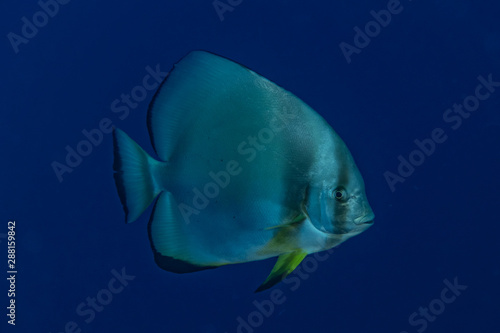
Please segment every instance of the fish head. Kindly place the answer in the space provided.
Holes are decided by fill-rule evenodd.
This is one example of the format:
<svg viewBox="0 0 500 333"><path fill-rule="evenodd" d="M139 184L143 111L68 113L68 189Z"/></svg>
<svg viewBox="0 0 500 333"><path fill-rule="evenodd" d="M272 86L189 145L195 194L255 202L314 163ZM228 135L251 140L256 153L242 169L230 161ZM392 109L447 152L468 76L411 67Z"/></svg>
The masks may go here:
<svg viewBox="0 0 500 333"><path fill-rule="evenodd" d="M373 224L375 216L367 200L364 187L358 186L353 186L349 184L340 184L328 190L324 197L323 204L325 212L325 230L329 233L340 235L345 235L354 236L364 231Z"/></svg>
<svg viewBox="0 0 500 333"><path fill-rule="evenodd" d="M375 216L369 204L365 191L365 185L362 177L348 150L343 159L336 159L334 164L330 163L330 167L333 165L334 172L329 173L329 178L322 181L312 189L308 201L307 213L314 227L319 230L335 237L342 236L342 238L351 237L356 235L364 231L372 225Z"/></svg>

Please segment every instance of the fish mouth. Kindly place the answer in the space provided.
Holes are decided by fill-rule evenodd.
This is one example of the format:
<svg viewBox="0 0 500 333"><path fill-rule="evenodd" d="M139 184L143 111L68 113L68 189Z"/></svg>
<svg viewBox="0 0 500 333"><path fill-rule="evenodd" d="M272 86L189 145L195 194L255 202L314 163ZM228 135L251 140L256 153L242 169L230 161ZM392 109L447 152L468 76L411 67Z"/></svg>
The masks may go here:
<svg viewBox="0 0 500 333"><path fill-rule="evenodd" d="M336 229L332 231L328 231L324 226L322 226L318 229L317 230L329 236L330 237L336 237L349 235L351 236L356 235L362 232L370 227L374 222L373 218L372 220L367 220L363 222L359 223L355 223L357 224L351 229Z"/></svg>
<svg viewBox="0 0 500 333"><path fill-rule="evenodd" d="M367 224L370 225L374 223L374 214L370 212L370 213L364 215L354 219L354 223L358 225L363 225Z"/></svg>
<svg viewBox="0 0 500 333"><path fill-rule="evenodd" d="M334 226L333 230L327 230L324 225L319 226L315 226L315 229L331 237L335 237L349 235L356 235L371 227L372 224L374 224L375 215L371 212L354 219L346 223L352 225L348 229L347 227L335 228Z"/></svg>

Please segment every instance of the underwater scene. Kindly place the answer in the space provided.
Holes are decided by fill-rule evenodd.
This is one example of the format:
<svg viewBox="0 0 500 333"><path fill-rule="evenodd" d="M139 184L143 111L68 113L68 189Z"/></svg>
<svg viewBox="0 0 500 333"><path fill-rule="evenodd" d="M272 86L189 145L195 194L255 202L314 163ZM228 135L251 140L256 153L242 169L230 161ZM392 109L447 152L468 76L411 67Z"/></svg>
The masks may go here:
<svg viewBox="0 0 500 333"><path fill-rule="evenodd" d="M87 333L121 332L186 333L257 333L280 332L348 333L499 332L500 328L500 192L500 5L492 1L400 0L333 2L218 0L119 2L36 0L0 3L0 30L4 35L0 53L1 114L0 253L0 332Z"/></svg>

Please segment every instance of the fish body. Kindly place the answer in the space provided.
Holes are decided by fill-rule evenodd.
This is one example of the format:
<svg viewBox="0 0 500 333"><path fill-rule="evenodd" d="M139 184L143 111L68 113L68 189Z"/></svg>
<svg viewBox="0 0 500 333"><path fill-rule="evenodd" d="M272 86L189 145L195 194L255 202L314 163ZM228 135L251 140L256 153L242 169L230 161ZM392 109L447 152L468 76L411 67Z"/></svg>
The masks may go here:
<svg viewBox="0 0 500 333"><path fill-rule="evenodd" d="M365 230L372 224L374 216L366 198L363 180L346 145L322 117L296 96L247 68L228 59L204 51L193 51L177 63L155 94L148 113L148 129L158 160L151 157L121 130L114 130L115 180L128 223L136 220L158 196L149 224L149 235L157 264L165 270L181 273L279 256L277 264L260 290L266 289L278 282L293 270L307 254L326 250Z"/></svg>

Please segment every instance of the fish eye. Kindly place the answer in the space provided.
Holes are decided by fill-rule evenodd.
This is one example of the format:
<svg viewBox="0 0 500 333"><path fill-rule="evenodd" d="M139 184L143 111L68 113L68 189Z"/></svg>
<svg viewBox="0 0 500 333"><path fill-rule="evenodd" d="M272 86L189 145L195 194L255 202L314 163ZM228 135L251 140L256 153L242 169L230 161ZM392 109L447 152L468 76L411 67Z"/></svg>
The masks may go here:
<svg viewBox="0 0 500 333"><path fill-rule="evenodd" d="M347 194L344 188L342 187L338 187L332 191L332 197L336 199L338 201L343 201L347 199Z"/></svg>

